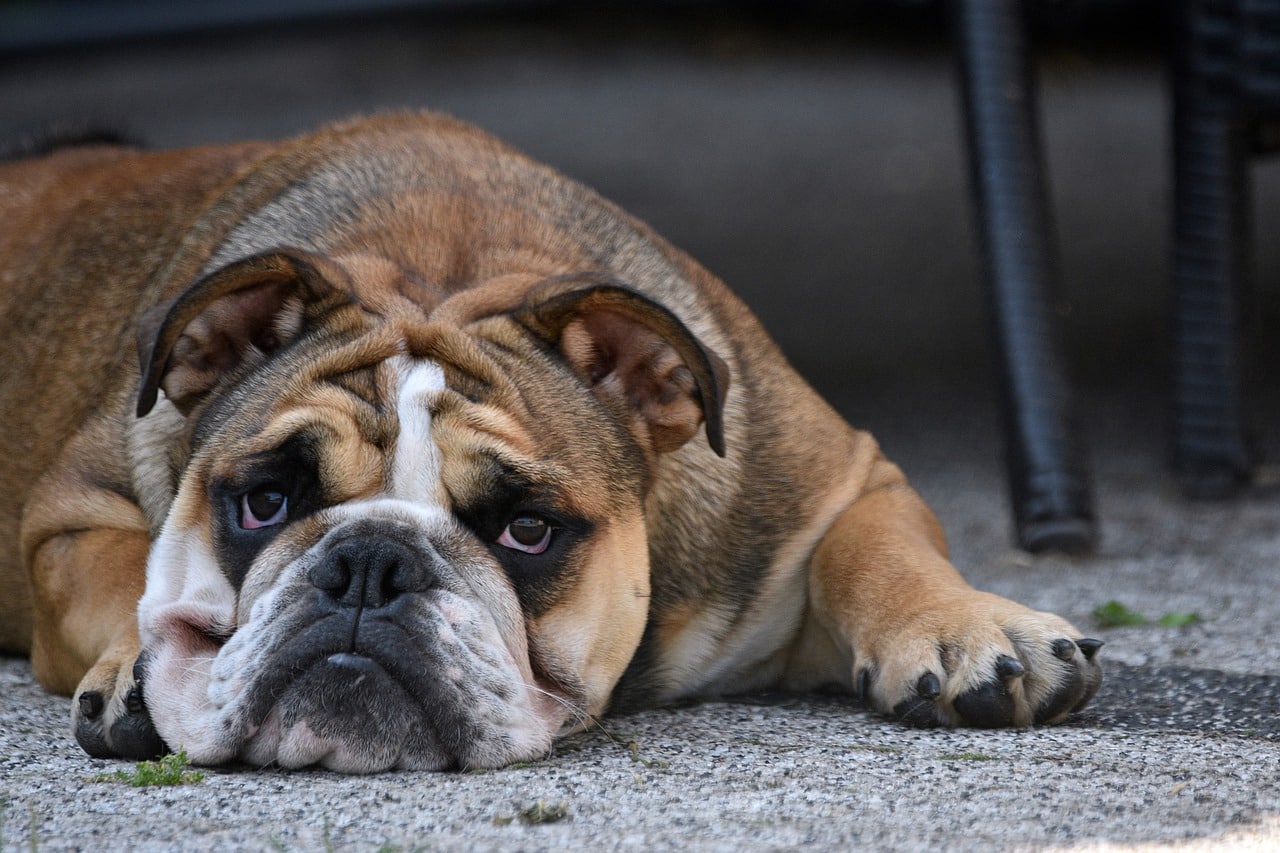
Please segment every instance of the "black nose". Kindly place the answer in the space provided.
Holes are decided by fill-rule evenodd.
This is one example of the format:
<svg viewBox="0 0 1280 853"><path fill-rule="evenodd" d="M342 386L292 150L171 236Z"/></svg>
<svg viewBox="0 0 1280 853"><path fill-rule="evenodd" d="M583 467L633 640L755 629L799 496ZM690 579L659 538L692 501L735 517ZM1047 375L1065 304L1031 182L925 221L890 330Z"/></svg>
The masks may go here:
<svg viewBox="0 0 1280 853"><path fill-rule="evenodd" d="M320 562L309 570L309 581L337 604L347 607L384 607L405 593L426 591L432 584L434 577L430 556L385 536L362 535L351 537L332 547Z"/></svg>

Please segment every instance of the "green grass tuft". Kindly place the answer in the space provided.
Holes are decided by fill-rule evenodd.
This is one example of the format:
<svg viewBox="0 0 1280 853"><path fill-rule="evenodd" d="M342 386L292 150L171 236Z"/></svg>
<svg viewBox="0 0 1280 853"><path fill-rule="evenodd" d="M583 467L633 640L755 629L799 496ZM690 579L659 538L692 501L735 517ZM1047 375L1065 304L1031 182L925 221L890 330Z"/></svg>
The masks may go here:
<svg viewBox="0 0 1280 853"><path fill-rule="evenodd" d="M1112 600L1100 606L1093 611L1093 616L1099 626L1105 628L1146 625L1149 621L1145 616L1130 609L1118 601Z"/></svg>
<svg viewBox="0 0 1280 853"><path fill-rule="evenodd" d="M1113 600L1094 609L1092 614L1099 627L1106 628L1146 626L1152 624L1167 628L1182 628L1205 621L1198 613L1170 612L1153 621L1141 613L1134 611L1118 601Z"/></svg>
<svg viewBox="0 0 1280 853"><path fill-rule="evenodd" d="M1199 623L1203 621L1202 617L1197 613L1170 612L1161 617L1157 620L1157 624L1162 627L1175 628L1180 628Z"/></svg>
<svg viewBox="0 0 1280 853"><path fill-rule="evenodd" d="M92 779L97 782L116 782L138 787L168 786L196 784L204 781L205 775L202 771L189 769L189 763L185 750L166 755L155 761L140 761L132 772L122 770L101 774Z"/></svg>

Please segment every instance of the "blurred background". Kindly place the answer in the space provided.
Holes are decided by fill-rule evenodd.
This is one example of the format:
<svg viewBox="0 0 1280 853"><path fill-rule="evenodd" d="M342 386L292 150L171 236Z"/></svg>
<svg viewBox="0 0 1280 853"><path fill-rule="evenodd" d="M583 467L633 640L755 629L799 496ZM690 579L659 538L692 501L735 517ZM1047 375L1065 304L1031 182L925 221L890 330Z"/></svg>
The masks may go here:
<svg viewBox="0 0 1280 853"><path fill-rule="evenodd" d="M943 2L509 2L494 0L231 0L197 3L156 0L0 0L0 140L66 122L115 128L156 148L289 135L350 114L425 106L472 121L620 203L721 276L753 307L799 369L855 423L873 430L929 495L958 502L964 490L929 478L957 458L976 461L974 488L1000 488L1000 440L986 301L979 270L955 60ZM1135 477L1173 491L1165 466L1171 208L1169 110L1164 64L1165 3L1140 0L1049 0L1029 4L1040 82L1040 106L1061 277L1054 304L1080 397L1085 446L1100 477ZM1255 242L1246 357L1254 437L1269 459L1280 458L1280 238L1280 169L1265 160L1252 167Z"/></svg>

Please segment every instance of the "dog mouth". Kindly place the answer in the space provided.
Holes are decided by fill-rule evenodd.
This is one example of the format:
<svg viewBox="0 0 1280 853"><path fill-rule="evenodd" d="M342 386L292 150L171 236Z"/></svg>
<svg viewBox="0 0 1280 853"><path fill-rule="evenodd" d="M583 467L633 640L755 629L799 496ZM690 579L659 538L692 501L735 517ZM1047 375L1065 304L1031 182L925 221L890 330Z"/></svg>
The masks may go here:
<svg viewBox="0 0 1280 853"><path fill-rule="evenodd" d="M373 659L363 655L347 652L340 652L328 656L324 661L328 664L343 669L349 669L363 674L357 677L356 686L358 686L365 674L372 674L385 673L384 669Z"/></svg>
<svg viewBox="0 0 1280 853"><path fill-rule="evenodd" d="M345 772L371 772L390 768L443 770L491 767L544 755L561 720L550 718L494 627L457 602L437 602L357 612L318 613L308 606L272 627L270 633L280 639L269 652L247 652L254 644L231 640L218 654L209 694L227 697L224 731L237 731L236 757L251 764L296 767L317 765Z"/></svg>
<svg viewBox="0 0 1280 853"><path fill-rule="evenodd" d="M379 660L368 655L350 651L327 652L321 649L311 660L275 661L252 687L247 735L239 754L242 760L254 765L277 764L286 767L317 765L349 772L368 772L407 763L428 765L423 769L449 769L459 764L459 744L448 745L436 732L436 724L449 705L447 698L418 697ZM420 758L406 760L406 753Z"/></svg>

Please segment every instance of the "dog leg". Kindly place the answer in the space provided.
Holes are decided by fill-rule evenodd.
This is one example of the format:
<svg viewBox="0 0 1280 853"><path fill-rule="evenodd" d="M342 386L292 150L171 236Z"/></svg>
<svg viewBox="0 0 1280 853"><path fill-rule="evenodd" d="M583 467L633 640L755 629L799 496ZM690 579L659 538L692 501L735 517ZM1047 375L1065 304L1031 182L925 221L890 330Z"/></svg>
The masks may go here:
<svg viewBox="0 0 1280 853"><path fill-rule="evenodd" d="M140 651L135 607L143 591L149 542L148 529L141 510L119 494L87 483L87 478L65 475L54 474L43 479L28 505L23 524L24 553L32 572L34 615L31 661L36 678L50 691L73 694L71 727L81 746L94 757L152 758L165 750L151 723L133 670Z"/></svg>
<svg viewBox="0 0 1280 853"><path fill-rule="evenodd" d="M1057 722L1089 701L1101 682L1101 670L1094 658L1101 642L1085 639L1065 620L971 588L948 561L942 528L896 466L881 458L874 463L864 492L836 521L816 549L810 577L810 595L815 615L853 660L852 687L871 707L914 725L1024 726Z"/></svg>

